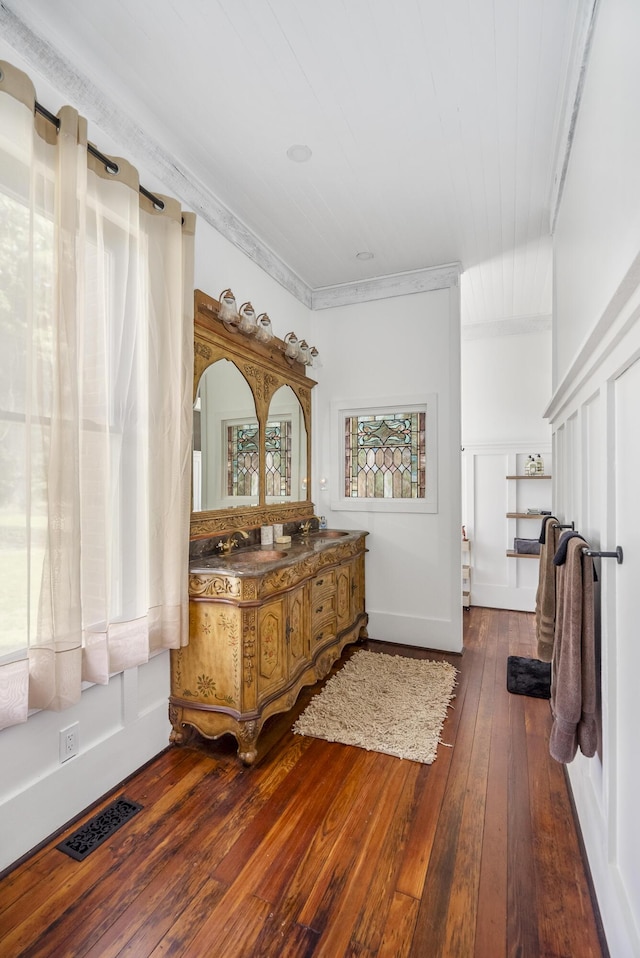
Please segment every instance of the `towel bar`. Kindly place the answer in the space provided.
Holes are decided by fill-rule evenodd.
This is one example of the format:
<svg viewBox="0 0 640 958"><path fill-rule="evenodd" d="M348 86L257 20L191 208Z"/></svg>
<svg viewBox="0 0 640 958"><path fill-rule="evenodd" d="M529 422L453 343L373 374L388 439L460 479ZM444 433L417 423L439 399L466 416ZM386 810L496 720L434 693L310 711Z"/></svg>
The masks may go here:
<svg viewBox="0 0 640 958"><path fill-rule="evenodd" d="M570 529L573 531L575 530L575 526L574 522L572 522L568 524L554 523L554 528L563 529Z"/></svg>
<svg viewBox="0 0 640 958"><path fill-rule="evenodd" d="M592 557L616 557L618 565L623 563L623 551L621 546L617 546L615 551L598 551L585 548L581 549L583 554Z"/></svg>

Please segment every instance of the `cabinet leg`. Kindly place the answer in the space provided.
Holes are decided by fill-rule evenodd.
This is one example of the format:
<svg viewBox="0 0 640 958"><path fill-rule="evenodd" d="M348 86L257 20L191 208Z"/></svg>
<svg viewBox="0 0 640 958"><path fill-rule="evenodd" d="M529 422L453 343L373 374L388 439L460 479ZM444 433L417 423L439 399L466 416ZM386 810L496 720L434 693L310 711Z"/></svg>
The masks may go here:
<svg viewBox="0 0 640 958"><path fill-rule="evenodd" d="M182 723L182 710L170 703L169 710L169 720L172 726L172 730L169 738L170 744L181 746L186 745L193 736L193 728Z"/></svg>
<svg viewBox="0 0 640 958"><path fill-rule="evenodd" d="M245 722L239 724L236 734L238 744L238 758L246 765L252 765L255 761L257 757L257 749L256 745L259 732L259 724L254 720Z"/></svg>

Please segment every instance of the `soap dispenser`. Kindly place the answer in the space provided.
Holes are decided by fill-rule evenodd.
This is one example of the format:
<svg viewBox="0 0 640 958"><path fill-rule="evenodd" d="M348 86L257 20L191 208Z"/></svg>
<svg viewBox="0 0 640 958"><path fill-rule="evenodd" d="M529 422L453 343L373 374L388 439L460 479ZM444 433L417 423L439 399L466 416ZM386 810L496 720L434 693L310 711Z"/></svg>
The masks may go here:
<svg viewBox="0 0 640 958"><path fill-rule="evenodd" d="M535 469L536 475L544 475L544 465L543 460L540 454L538 453L535 460Z"/></svg>

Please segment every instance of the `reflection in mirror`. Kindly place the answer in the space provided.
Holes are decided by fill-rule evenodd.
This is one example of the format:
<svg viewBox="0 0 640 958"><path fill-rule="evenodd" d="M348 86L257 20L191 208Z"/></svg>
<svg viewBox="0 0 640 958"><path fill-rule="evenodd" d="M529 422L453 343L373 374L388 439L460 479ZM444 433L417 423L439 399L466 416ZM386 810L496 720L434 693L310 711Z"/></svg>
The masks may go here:
<svg viewBox="0 0 640 958"><path fill-rule="evenodd" d="M307 461L307 436L302 407L293 389L287 385L283 385L274 393L270 404L266 430L265 491L267 504L290 501L300 501L306 499L307 489L306 465Z"/></svg>
<svg viewBox="0 0 640 958"><path fill-rule="evenodd" d="M220 359L207 368L201 377L194 406L193 469L193 512L254 505L259 502L259 430L253 395L247 381L232 361Z"/></svg>

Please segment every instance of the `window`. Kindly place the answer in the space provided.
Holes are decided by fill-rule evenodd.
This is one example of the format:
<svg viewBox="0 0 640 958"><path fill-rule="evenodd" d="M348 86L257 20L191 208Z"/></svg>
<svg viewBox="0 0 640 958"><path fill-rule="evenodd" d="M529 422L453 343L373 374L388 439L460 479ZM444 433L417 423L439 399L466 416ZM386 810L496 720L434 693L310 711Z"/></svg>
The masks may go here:
<svg viewBox="0 0 640 958"><path fill-rule="evenodd" d="M232 496L257 496L259 484L259 429L258 422L246 424L227 425L227 495Z"/></svg>
<svg viewBox="0 0 640 958"><path fill-rule="evenodd" d="M257 496L259 488L259 427L257 422L237 424L226 424L227 446L226 478L227 494L231 496ZM266 425L265 448L265 460L266 496L280 499L291 496L292 456L292 431L291 420L269 420Z"/></svg>
<svg viewBox="0 0 640 958"><path fill-rule="evenodd" d="M397 398L350 404L346 402L334 403L333 415L335 459L332 480L332 510L346 510L416 512L437 512L437 398L433 393L418 400Z"/></svg>
<svg viewBox="0 0 640 958"><path fill-rule="evenodd" d="M387 414L350 416L345 419L345 496L357 498L425 498L425 412L407 413L392 412Z"/></svg>
<svg viewBox="0 0 640 958"><path fill-rule="evenodd" d="M286 420L276 421L269 420L267 424L266 433L266 497L286 498L291 496L292 452L292 433L291 422Z"/></svg>
<svg viewBox="0 0 640 958"><path fill-rule="evenodd" d="M188 457L191 428L190 378L184 374L192 365L192 326L188 320L193 279L193 214L182 214L177 202L165 197L163 212L138 192L136 172L122 160L119 172L107 173L99 161L87 153L86 124L70 106L60 109L58 137L24 97L31 81L5 63L0 76L0 342L0 658L0 729L27 720L29 709L64 709L78 702L84 682L108 683L110 674L142 664L157 650L183 645L189 628L184 543L189 526Z"/></svg>

